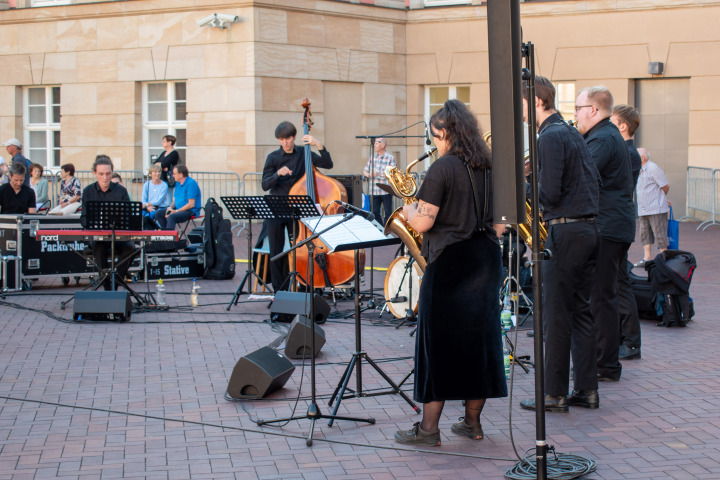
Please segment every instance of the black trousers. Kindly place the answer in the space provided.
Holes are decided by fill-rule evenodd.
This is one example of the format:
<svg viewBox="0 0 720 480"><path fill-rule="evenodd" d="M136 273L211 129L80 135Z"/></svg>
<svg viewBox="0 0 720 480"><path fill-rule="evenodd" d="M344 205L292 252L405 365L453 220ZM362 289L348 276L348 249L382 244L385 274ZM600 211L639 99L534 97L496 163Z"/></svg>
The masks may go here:
<svg viewBox="0 0 720 480"><path fill-rule="evenodd" d="M101 270L107 269L111 266L109 260L111 253L111 242L95 242L93 248L95 262ZM133 242L123 242L115 241L115 257L120 260L124 259L129 255L136 251L135 247ZM121 265L117 265L117 276L123 280L126 276L132 261L128 260ZM111 276L108 276L103 284L105 290L112 290ZM116 289L119 284L116 278Z"/></svg>
<svg viewBox="0 0 720 480"><path fill-rule="evenodd" d="M285 233L286 229L291 235L293 231L293 220L280 220L274 219L272 220L266 220L267 233L269 242L270 254L270 258L282 252L284 248L285 240ZM270 274L272 286L274 291L283 290L290 290L290 285L287 281L289 274L289 259L287 255L277 260L270 262Z"/></svg>
<svg viewBox="0 0 720 480"><path fill-rule="evenodd" d="M596 345L594 323L590 300L599 246L599 234L595 222L577 222L550 226L546 246L554 255L543 264L543 320L546 335L545 370L545 395L567 395L569 387L570 359L572 355L574 386L575 390L597 390Z"/></svg>
<svg viewBox="0 0 720 480"><path fill-rule="evenodd" d="M393 212L392 207L392 196L389 194L384 194L380 195L373 195L373 206L372 211L375 217L375 220L383 225L386 224L388 219ZM381 211L381 205L384 210L384 217L381 217L380 213Z"/></svg>
<svg viewBox="0 0 720 480"><path fill-rule="evenodd" d="M599 375L613 379L620 379L622 367L618 359L620 327L618 283L619 271L625 258L630 245L629 243L615 241L602 237L598 259L596 277L593 287L591 300L593 313L595 320L597 340L597 366Z"/></svg>
<svg viewBox="0 0 720 480"><path fill-rule="evenodd" d="M628 255L627 251L619 269L618 282L619 306L620 328L621 326L619 344L631 348L641 348L641 334L640 321L635 297L629 279L627 267L628 261Z"/></svg>

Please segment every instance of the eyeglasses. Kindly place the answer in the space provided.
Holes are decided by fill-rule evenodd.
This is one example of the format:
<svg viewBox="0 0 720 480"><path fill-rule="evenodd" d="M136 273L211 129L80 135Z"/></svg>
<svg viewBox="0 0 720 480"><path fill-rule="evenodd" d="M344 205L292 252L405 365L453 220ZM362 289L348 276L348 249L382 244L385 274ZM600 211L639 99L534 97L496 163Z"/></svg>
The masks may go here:
<svg viewBox="0 0 720 480"><path fill-rule="evenodd" d="M576 105L575 107L575 111L576 113L579 112L580 109L588 107L594 107L594 105Z"/></svg>

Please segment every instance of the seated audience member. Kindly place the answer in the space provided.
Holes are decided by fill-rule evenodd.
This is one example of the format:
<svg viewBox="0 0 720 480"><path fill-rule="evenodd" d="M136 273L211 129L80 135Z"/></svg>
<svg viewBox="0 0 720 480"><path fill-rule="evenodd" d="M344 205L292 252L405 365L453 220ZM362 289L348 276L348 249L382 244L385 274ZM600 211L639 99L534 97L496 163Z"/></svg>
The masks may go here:
<svg viewBox="0 0 720 480"><path fill-rule="evenodd" d="M37 207L39 209L44 205L49 205L48 188L48 181L43 176L44 168L40 165L35 163L30 166L30 187L35 191Z"/></svg>
<svg viewBox="0 0 720 480"><path fill-rule="evenodd" d="M75 176L75 168L73 164L69 163L61 166L61 171L62 181L58 198L58 205L48 212L50 215L70 215L76 213L81 206L82 190L81 184Z"/></svg>
<svg viewBox="0 0 720 480"><path fill-rule="evenodd" d="M111 179L112 182L115 183L122 185L124 188L124 184L122 178L120 174L116 172L113 172ZM128 195L130 199L130 201L133 201L133 199L128 190Z"/></svg>
<svg viewBox="0 0 720 480"><path fill-rule="evenodd" d="M102 154L97 156L93 165L93 172L97 181L86 187L82 193L83 208L81 213L80 222L83 228L87 228L87 201L118 201L131 202L126 189L121 185L111 181L113 166L111 159L107 156ZM102 242L93 242L92 246L95 262L100 269L104 270L108 268L112 242L100 241ZM136 250L133 242L115 241L115 250L116 258L123 259ZM119 278L125 278L131 262L127 261L116 266ZM104 290L112 290L111 278L107 277L103 283Z"/></svg>
<svg viewBox="0 0 720 480"><path fill-rule="evenodd" d="M9 165L3 161L0 165L0 185L8 184L10 180L9 175Z"/></svg>
<svg viewBox="0 0 720 480"><path fill-rule="evenodd" d="M15 162L12 166L10 173L10 183L0 186L0 213L5 214L23 214L36 212L36 205L35 192L29 187L24 184L25 177L27 172L23 164L19 162Z"/></svg>
<svg viewBox="0 0 720 480"><path fill-rule="evenodd" d="M190 220L192 216L196 216L200 212L202 200L200 189L196 181L188 176L189 172L185 165L179 165L174 168L174 177L176 182L174 190L174 198L172 203L168 209L157 209L155 219L164 230L174 230L177 223L185 223Z"/></svg>
<svg viewBox="0 0 720 480"><path fill-rule="evenodd" d="M161 209L166 209L170 204L168 196L168 185L162 179L162 168L160 163L154 163L149 170L150 179L144 184L142 194L142 204L144 220L146 219L153 220L151 227L155 228L154 219L156 210Z"/></svg>

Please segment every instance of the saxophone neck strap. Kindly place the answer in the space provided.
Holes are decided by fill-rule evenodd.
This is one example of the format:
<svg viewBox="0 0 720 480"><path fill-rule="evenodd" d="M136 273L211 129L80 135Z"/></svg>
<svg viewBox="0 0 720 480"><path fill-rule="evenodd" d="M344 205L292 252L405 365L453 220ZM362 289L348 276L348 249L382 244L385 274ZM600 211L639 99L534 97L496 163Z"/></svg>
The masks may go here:
<svg viewBox="0 0 720 480"><path fill-rule="evenodd" d="M487 168L484 169L484 192L485 200L482 212L481 213L480 198L477 189L475 180L472 169L468 162L464 161L466 167L468 172L473 193L474 204L476 211L476 219L478 220L478 224L475 230L478 231L485 231L486 227L485 225L487 216L488 200L488 192L489 192Z"/></svg>

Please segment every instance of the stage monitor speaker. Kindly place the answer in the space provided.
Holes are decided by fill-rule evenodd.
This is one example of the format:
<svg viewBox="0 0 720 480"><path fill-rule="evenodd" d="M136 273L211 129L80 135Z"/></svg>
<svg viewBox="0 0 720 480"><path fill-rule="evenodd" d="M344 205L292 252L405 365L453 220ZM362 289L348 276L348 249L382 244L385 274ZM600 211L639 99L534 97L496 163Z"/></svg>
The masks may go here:
<svg viewBox="0 0 720 480"><path fill-rule="evenodd" d="M330 177L340 181L347 191L348 198L347 203L348 203L359 208L363 208L362 201L362 175L329 175Z"/></svg>
<svg viewBox="0 0 720 480"><path fill-rule="evenodd" d="M286 338L285 355L289 358L296 359L309 358L312 352L313 356L317 356L323 346L326 342L324 330L318 326L313 327L309 319L303 315L297 315L290 326L288 334ZM315 348L313 353L312 346L312 337L311 337L313 330L315 335Z"/></svg>
<svg viewBox="0 0 720 480"><path fill-rule="evenodd" d="M487 1L488 29L490 97L492 144L493 199L495 223L504 223L517 224L519 219L524 219L525 213L524 143L522 85L522 43L520 23L520 9L519 0Z"/></svg>
<svg viewBox="0 0 720 480"><path fill-rule="evenodd" d="M264 347L239 359L234 368L226 392L233 398L239 399L254 398L262 398L283 387L296 368L285 356L269 347Z"/></svg>
<svg viewBox="0 0 720 480"><path fill-rule="evenodd" d="M74 309L73 320L127 321L131 319L132 305L131 299L127 291L121 290L119 291L76 291L74 298Z"/></svg>
<svg viewBox="0 0 720 480"><path fill-rule="evenodd" d="M292 321L295 315L299 315L310 316L310 303L305 301L308 294L301 292L278 291L275 294L273 302L270 309L272 314L291 314L284 317L278 315L278 321ZM329 304L318 294L313 294L314 310L314 318L316 323L321 324L325 323L330 312Z"/></svg>

